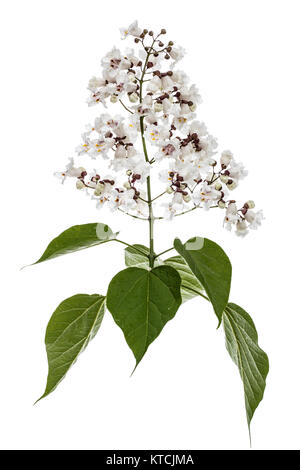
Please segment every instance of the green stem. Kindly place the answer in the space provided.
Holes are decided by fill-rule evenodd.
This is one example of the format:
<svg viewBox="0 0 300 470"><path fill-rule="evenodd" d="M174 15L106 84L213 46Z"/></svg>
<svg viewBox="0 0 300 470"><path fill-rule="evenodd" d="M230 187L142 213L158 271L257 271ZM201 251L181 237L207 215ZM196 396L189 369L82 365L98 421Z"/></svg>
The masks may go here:
<svg viewBox="0 0 300 470"><path fill-rule="evenodd" d="M166 194L166 191L163 192L154 198L153 198L151 202L153 202L165 194Z"/></svg>
<svg viewBox="0 0 300 470"><path fill-rule="evenodd" d="M134 114L134 112L129 109L122 101L123 100L119 100L119 101L121 104L129 113Z"/></svg>
<svg viewBox="0 0 300 470"><path fill-rule="evenodd" d="M194 206L194 207L183 212L177 214L176 213L174 217L177 217L188 213L194 210L199 208L199 209L203 208L199 206ZM163 217L157 217L154 219L159 220L161 220L165 218ZM217 205L215 206L211 206L210 209L214 208L218 208L219 206Z"/></svg>
<svg viewBox="0 0 300 470"><path fill-rule="evenodd" d="M175 214L175 218L176 217L183 215L192 211L198 208L201 208L198 206L194 206L194 207L178 214Z"/></svg>
<svg viewBox="0 0 300 470"><path fill-rule="evenodd" d="M156 258L172 250L174 250L173 246L172 248L170 248L166 250L165 250L162 252L156 255L155 254L155 258Z"/></svg>
<svg viewBox="0 0 300 470"><path fill-rule="evenodd" d="M116 239L112 239L114 240L108 240L111 241L115 241L124 245L126 245L126 246L131 248L139 253L144 256L145 256L145 253L134 246L123 241Z"/></svg>
<svg viewBox="0 0 300 470"><path fill-rule="evenodd" d="M137 219L147 221L148 219L149 218L145 218L137 216L136 216L127 212L120 208L117 209L124 214L134 218Z"/></svg>
<svg viewBox="0 0 300 470"><path fill-rule="evenodd" d="M155 256L154 251L154 221L152 205L151 200L151 183L150 176L148 176L147 179L147 189L149 204L148 202L149 214L149 245L150 249L149 256L149 265L151 269L154 265Z"/></svg>
<svg viewBox="0 0 300 470"><path fill-rule="evenodd" d="M149 226L149 267L153 269L155 257L154 248L154 220L152 204L151 189L151 179L149 175L147 178L147 190L149 217L148 216ZM152 48L155 41L154 38L152 44L147 53L141 76L139 83L140 83L140 103L142 103L142 92L145 73L146 73L147 65L152 49ZM149 160L145 138L144 133L144 115L140 119L140 124L142 143L146 162L149 162Z"/></svg>

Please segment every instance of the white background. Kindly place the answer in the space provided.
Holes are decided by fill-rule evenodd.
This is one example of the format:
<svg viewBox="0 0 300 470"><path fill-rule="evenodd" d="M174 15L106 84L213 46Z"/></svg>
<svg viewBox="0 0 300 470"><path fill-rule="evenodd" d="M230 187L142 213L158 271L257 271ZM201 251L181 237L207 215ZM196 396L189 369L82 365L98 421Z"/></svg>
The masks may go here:
<svg viewBox="0 0 300 470"><path fill-rule="evenodd" d="M265 397L253 418L253 449L299 449L300 327L299 296L299 101L299 1L237 0L100 2L90 0L14 1L1 2L1 224L1 273L2 277L0 342L1 376L1 449L249 449L241 382L236 368L225 351L223 329L216 331L216 319L209 305L197 298L184 305L150 348L134 375L130 378L134 360L120 330L107 312L98 335L54 393L34 407L33 402L41 395L46 380L47 364L43 342L45 328L52 312L63 299L77 293L105 293L109 280L124 266L122 245L107 244L20 271L20 267L37 259L53 237L73 224L101 221L120 231L125 241L147 243L145 223L107 212L98 212L91 201L70 185L61 186L51 175L62 168L78 143L85 124L102 111L100 107L88 109L86 84L91 76L99 74L101 57L115 44L121 46L118 28L138 19L142 27L168 29L168 37L187 48L187 56L180 65L198 85L204 101L198 111L199 117L218 138L220 149L229 148L248 167L249 175L235 194L241 201L253 198L266 215L263 227L245 239L239 239L222 228L222 212L191 214L171 224L156 224L157 252L169 247L175 235L184 240L195 235L206 236L221 244L230 257L233 265L232 300L245 308L252 316L258 329L260 344L269 355L270 367Z"/></svg>

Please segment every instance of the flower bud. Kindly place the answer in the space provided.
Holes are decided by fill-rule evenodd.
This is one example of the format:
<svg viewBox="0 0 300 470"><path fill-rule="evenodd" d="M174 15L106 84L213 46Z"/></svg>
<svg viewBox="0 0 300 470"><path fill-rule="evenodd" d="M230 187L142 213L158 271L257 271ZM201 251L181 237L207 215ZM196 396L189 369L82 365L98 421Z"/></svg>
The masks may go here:
<svg viewBox="0 0 300 470"><path fill-rule="evenodd" d="M135 74L130 72L130 73L127 74L127 78L132 82L135 82L136 84L136 78Z"/></svg>
<svg viewBox="0 0 300 470"><path fill-rule="evenodd" d="M229 178L227 175L221 175L220 178L221 181L226 184L228 182Z"/></svg>
<svg viewBox="0 0 300 470"><path fill-rule="evenodd" d="M132 175L132 171L131 170L127 170L126 173L129 177L130 176Z"/></svg>
<svg viewBox="0 0 300 470"><path fill-rule="evenodd" d="M129 182L125 182L123 185L124 188L129 189L131 188L131 186Z"/></svg>
<svg viewBox="0 0 300 470"><path fill-rule="evenodd" d="M216 183L215 185L215 189L218 191L220 191L222 188L222 184L220 183Z"/></svg>
<svg viewBox="0 0 300 470"><path fill-rule="evenodd" d="M133 92L135 93L131 93L129 96L129 101L133 103L136 103L137 102L139 97L138 97L137 93Z"/></svg>
<svg viewBox="0 0 300 470"><path fill-rule="evenodd" d="M99 191L100 191L100 193L105 189L105 185L102 183L98 182L96 185L96 190Z"/></svg>
<svg viewBox="0 0 300 470"><path fill-rule="evenodd" d="M172 194L173 193L173 189L170 187L168 187L166 191L168 194Z"/></svg>
<svg viewBox="0 0 300 470"><path fill-rule="evenodd" d="M185 195L184 197L183 195L183 200L187 203L191 201L191 199L190 195Z"/></svg>
<svg viewBox="0 0 300 470"><path fill-rule="evenodd" d="M157 101L154 105L154 112L161 112L163 110L163 106L162 103L157 103Z"/></svg>
<svg viewBox="0 0 300 470"><path fill-rule="evenodd" d="M84 184L81 180L77 180L76 183L76 187L79 191L80 190L84 188Z"/></svg>
<svg viewBox="0 0 300 470"><path fill-rule="evenodd" d="M110 100L111 103L116 103L118 100L117 96L115 95L111 95Z"/></svg>
<svg viewBox="0 0 300 470"><path fill-rule="evenodd" d="M228 180L227 187L230 190L232 190L236 188L237 187L237 183L232 180Z"/></svg>
<svg viewBox="0 0 300 470"><path fill-rule="evenodd" d="M249 209L251 209L255 208L255 204L253 200L250 200L246 202L247 205Z"/></svg>
<svg viewBox="0 0 300 470"><path fill-rule="evenodd" d="M191 112L195 112L196 108L197 108L196 104L194 104L190 106L190 108Z"/></svg>
<svg viewBox="0 0 300 470"><path fill-rule="evenodd" d="M219 200L218 203L218 207L222 209L223 209L227 206L226 205L225 201L221 200Z"/></svg>

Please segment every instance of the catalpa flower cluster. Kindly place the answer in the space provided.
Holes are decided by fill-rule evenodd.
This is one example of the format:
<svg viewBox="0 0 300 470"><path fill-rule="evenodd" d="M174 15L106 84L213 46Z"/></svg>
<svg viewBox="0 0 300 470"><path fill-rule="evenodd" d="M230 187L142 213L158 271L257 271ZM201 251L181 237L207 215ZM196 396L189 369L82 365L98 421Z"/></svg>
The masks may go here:
<svg viewBox="0 0 300 470"><path fill-rule="evenodd" d="M220 208L225 212L224 225L229 231L234 227L237 235L245 235L251 229L256 229L261 223L263 216L261 211L255 213L253 200L249 200L239 205L232 196L232 192L247 174L243 165L237 161L229 150L224 151L217 158L217 141L208 131L204 123L197 120L195 112L201 100L197 87L189 82L187 75L174 67L184 56L184 48L174 45L173 41L165 41L166 30L162 29L159 34L140 28L136 22L121 31L122 39L131 38L139 48L138 53L129 47L123 52L114 46L102 60L102 74L91 78L88 85L89 94L88 105L120 106L116 113L110 114L106 112L95 119L82 135L82 141L76 149L78 163L71 159L65 170L57 174L63 182L67 177L76 178L76 187L90 195L98 208L107 207L112 210L120 210L134 217L148 220L150 203L156 219L170 219L196 209ZM150 177L158 193L149 201ZM127 112L126 118L118 113L122 108Z"/></svg>

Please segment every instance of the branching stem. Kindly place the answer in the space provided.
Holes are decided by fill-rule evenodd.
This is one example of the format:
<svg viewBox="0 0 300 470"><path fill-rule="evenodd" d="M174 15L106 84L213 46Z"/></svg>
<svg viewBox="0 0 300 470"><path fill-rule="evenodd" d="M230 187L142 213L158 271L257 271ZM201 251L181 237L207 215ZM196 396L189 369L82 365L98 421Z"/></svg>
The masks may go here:
<svg viewBox="0 0 300 470"><path fill-rule="evenodd" d="M149 266L151 269L154 265L155 256L154 249L154 220L152 204L151 189L151 179L150 174L147 178L147 184L148 210L149 218L148 216L149 226ZM155 42L154 38L152 44L147 53L140 80L140 104L142 104L143 95L142 94L144 78L146 71L149 58L152 51L153 46ZM144 133L144 116L140 116L140 128L144 154L146 162L149 162L149 160L145 138Z"/></svg>
<svg viewBox="0 0 300 470"><path fill-rule="evenodd" d="M139 199L148 204L148 218L139 217L129 213L119 208L120 211L136 219L143 220L148 220L149 226L149 265L151 269L154 265L154 262L157 257L172 250L174 248L170 248L162 252L158 255L155 255L154 248L154 220L163 220L163 217L154 217L152 203L165 194L166 194L166 190L154 198L151 197L151 178L149 174L147 178L147 201L139 196ZM139 94L139 101L142 105L143 97L143 83L149 80L144 80L145 75L148 74L147 69L149 58L154 49L153 47L157 38L155 38L147 51L146 59L142 68L141 69L141 77L137 79L140 85ZM151 164L156 160L153 158L149 160L145 137L144 120L145 116L141 116L139 120L140 122L140 127L143 150L146 162ZM199 206L195 206L174 216L177 217L188 213L200 207ZM126 110L132 114L135 114L120 100L119 100L121 104ZM198 183L197 183L191 192L193 192ZM217 205L212 207L218 207ZM125 242L120 242L125 244Z"/></svg>
<svg viewBox="0 0 300 470"><path fill-rule="evenodd" d="M160 253L156 255L155 254L155 258L157 258L162 255L172 250L174 250L174 248L172 247L168 249L167 249Z"/></svg>
<svg viewBox="0 0 300 470"><path fill-rule="evenodd" d="M134 215L127 212L120 208L117 209L124 214L136 219L147 221L148 219L149 218L145 218Z"/></svg>
<svg viewBox="0 0 300 470"><path fill-rule="evenodd" d="M126 245L126 246L131 248L142 255L145 256L145 253L140 250L134 246L118 239L113 239L108 241L115 241L124 245Z"/></svg>
<svg viewBox="0 0 300 470"><path fill-rule="evenodd" d="M119 100L119 101L121 104L129 113L134 114L134 112L129 109L122 101L123 100Z"/></svg>

